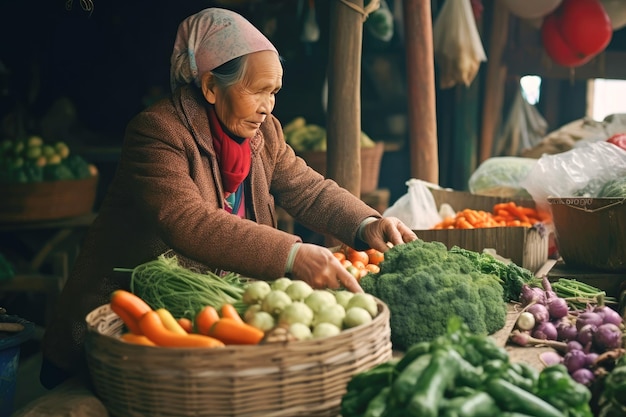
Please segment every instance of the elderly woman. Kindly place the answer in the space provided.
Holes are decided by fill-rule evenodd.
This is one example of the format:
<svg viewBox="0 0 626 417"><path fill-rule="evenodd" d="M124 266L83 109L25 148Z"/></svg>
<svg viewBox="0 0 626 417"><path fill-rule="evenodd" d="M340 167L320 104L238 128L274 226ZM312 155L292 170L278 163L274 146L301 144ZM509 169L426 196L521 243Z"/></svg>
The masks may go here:
<svg viewBox="0 0 626 417"><path fill-rule="evenodd" d="M341 285L354 292L361 291L359 284L326 247L302 242L301 238L277 229L275 205L279 205L300 222L315 231L328 234L354 247L388 250L387 243L398 244L416 239L416 235L396 218L385 218L347 191L307 166L285 142L279 121L272 115L276 96L282 85L282 65L276 49L251 23L232 11L209 7L180 23L171 60L172 95L138 114L128 125L118 169L96 219L85 238L82 249L58 303L56 314L45 333L41 377L44 386L52 387L70 375L86 375L82 347L85 331L84 318L92 309L109 301L110 293L119 288L129 288L129 274L112 271L117 267L132 268L170 250L184 258L214 270L230 271L261 279L274 279L285 275L305 281L317 288L337 288Z"/></svg>

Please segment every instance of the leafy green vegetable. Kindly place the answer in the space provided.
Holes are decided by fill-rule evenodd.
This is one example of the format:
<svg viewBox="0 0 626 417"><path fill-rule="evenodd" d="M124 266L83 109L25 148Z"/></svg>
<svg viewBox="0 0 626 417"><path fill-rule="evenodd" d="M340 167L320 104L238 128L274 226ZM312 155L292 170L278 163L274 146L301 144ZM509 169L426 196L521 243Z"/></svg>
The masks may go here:
<svg viewBox="0 0 626 417"><path fill-rule="evenodd" d="M607 181L601 188L598 193L597 197L608 198L620 198L626 197L626 177L620 177Z"/></svg>
<svg viewBox="0 0 626 417"><path fill-rule="evenodd" d="M519 301L523 284L532 282L536 279L531 271L521 267L514 263L505 263L497 259L491 254L472 251L455 246L451 248L450 252L460 254L471 260L480 272L498 277L500 283L504 290L504 301Z"/></svg>

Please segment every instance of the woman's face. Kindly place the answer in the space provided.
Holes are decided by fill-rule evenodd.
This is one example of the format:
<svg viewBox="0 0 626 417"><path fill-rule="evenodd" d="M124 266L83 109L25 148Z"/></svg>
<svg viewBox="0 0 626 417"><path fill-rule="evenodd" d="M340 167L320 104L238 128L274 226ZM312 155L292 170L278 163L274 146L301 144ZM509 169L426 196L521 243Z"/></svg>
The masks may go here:
<svg viewBox="0 0 626 417"><path fill-rule="evenodd" d="M277 54L272 51L261 51L252 54L248 57L246 71L241 82L224 89L215 86L204 92L207 100L214 105L218 117L229 132L240 137L250 138L255 135L261 124L272 111L275 105L275 96L282 86L282 80L283 70Z"/></svg>

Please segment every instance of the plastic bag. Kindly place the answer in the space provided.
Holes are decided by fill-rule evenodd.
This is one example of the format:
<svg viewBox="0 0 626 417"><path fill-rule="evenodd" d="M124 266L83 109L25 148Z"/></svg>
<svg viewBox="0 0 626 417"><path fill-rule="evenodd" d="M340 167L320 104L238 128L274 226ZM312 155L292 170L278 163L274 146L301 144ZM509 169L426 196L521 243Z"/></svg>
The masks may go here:
<svg viewBox="0 0 626 417"><path fill-rule="evenodd" d="M490 158L481 163L477 169L473 172L468 181L468 187L470 192L474 194L510 198L530 198L529 194L520 183L528 174L537 161L537 159L516 157L512 156L503 156Z"/></svg>
<svg viewBox="0 0 626 417"><path fill-rule="evenodd" d="M472 10L470 0L446 0L443 5L435 21L433 28L434 56L440 70L440 85L442 89L450 88L458 84L470 85L478 72L481 62L487 60Z"/></svg>
<svg viewBox="0 0 626 417"><path fill-rule="evenodd" d="M408 188L408 192L397 200L394 204L385 210L383 214L384 217L397 217L413 230L425 230L429 229L442 220L433 196L428 187L429 183L416 179L411 179L406 182Z"/></svg>
<svg viewBox="0 0 626 417"><path fill-rule="evenodd" d="M548 197L596 197L603 185L609 181L626 175L626 152L617 146L604 141L600 141L581 146L559 154L542 156L520 184L530 193L538 208L549 209Z"/></svg>
<svg viewBox="0 0 626 417"><path fill-rule="evenodd" d="M542 141L547 131L548 125L546 121L539 112L536 107L530 104L524 96L520 85L517 91L502 133L496 144L495 155L502 156L506 155L513 156L519 156L523 150L533 148Z"/></svg>

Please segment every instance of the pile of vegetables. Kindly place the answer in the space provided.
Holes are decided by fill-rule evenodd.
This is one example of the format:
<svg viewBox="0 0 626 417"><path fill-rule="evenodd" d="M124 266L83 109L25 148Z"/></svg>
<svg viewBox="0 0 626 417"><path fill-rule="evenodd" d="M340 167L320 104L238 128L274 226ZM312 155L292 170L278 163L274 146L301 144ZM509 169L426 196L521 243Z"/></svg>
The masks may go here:
<svg viewBox="0 0 626 417"><path fill-rule="evenodd" d="M315 151L326 151L327 147L327 143L326 128L315 124L307 123L303 117L297 117L283 127L283 131L285 140L296 152ZM366 134L361 131L360 142L361 147L373 147L377 144Z"/></svg>
<svg viewBox="0 0 626 417"><path fill-rule="evenodd" d="M347 391L341 400L341 416L346 417L438 417L500 416L505 417L592 417L589 401L592 395L588 388L574 380L563 365L559 364L546 367L540 372L524 363L511 362L506 350L498 346L492 338L470 332L458 317L452 317L448 324L446 333L429 342L421 342L410 347L401 359L383 363L367 371L354 375L347 385Z"/></svg>
<svg viewBox="0 0 626 417"><path fill-rule="evenodd" d="M454 216L448 216L433 226L432 229L468 229L492 227L531 227L539 223L545 223L551 220L549 214L543 213L535 208L521 206L512 201L508 202L495 204L491 212L466 208L460 211L456 212Z"/></svg>
<svg viewBox="0 0 626 417"><path fill-rule="evenodd" d="M295 340L303 340L335 336L345 329L351 328L369 323L378 315L378 305L374 297L369 294L361 293L355 293L345 290L329 290L313 289L304 281L282 277L269 283L265 281L255 281L248 284L242 299L248 306L244 314L245 322L267 333L271 333L278 328L286 329L289 337Z"/></svg>
<svg viewBox="0 0 626 417"><path fill-rule="evenodd" d="M598 304L589 304L581 309L572 309L567 299L558 295L547 277L542 277L542 287L525 285L520 299L523 309L518 318L515 329L510 336L511 341L521 346L534 345L543 345L555 348L559 354L542 356L547 364L556 363L563 364L575 380L590 387L598 375L603 375L605 371L602 365L605 358L613 356L615 352L623 350L623 336L624 326L622 316L604 303L602 296ZM568 293L567 287L571 281L565 281L557 285L562 293ZM587 293L594 290L588 285ZM577 286L579 292L583 283Z"/></svg>
<svg viewBox="0 0 626 417"><path fill-rule="evenodd" d="M371 248L363 251L357 250L349 246L342 244L337 251L334 251L333 254L347 270L349 272L359 281L364 276L371 272L376 273L380 272L380 264L384 259L384 254L376 249Z"/></svg>
<svg viewBox="0 0 626 417"><path fill-rule="evenodd" d="M392 343L396 349L403 350L418 342L431 340L445 333L448 320L453 315L460 316L472 332L479 334L489 334L503 328L506 317L506 303L510 297L518 298L522 283L529 272L513 264L504 264L488 254L480 254L459 248L448 250L442 242L426 242L419 239L402 245L395 246L386 252L378 274L370 273L361 278L360 283L364 291L380 299L389 306Z"/></svg>
<svg viewBox="0 0 626 417"><path fill-rule="evenodd" d="M227 345L257 344L265 337L263 332L245 323L232 305L224 304L221 308L221 316L213 306L207 306L198 313L194 324L188 319L180 317L176 318L167 308L152 309L143 299L128 291L119 289L113 292L110 301L111 308L124 322L126 329L120 336L121 340L130 343L150 346L173 347L208 348L223 347Z"/></svg>
<svg viewBox="0 0 626 417"><path fill-rule="evenodd" d="M69 147L65 142L47 143L40 136L32 135L24 139L18 140L6 139L0 143L0 182L15 182L19 183L62 180L85 179L97 174L97 168L83 159L80 155L72 154Z"/></svg>

